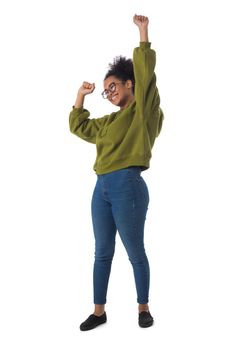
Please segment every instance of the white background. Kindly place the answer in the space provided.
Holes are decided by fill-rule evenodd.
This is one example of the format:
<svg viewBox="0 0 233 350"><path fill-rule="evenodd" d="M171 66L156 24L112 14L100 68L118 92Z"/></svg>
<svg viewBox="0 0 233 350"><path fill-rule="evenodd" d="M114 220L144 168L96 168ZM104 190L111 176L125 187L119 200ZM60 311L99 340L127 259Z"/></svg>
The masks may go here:
<svg viewBox="0 0 233 350"><path fill-rule="evenodd" d="M233 77L232 22L231 1L184 0L136 1L63 1L12 1L1 1L0 10L1 61L0 66L0 150L1 154L0 189L1 212L0 270L0 309L1 349L59 350L64 349L134 349L151 348L160 349L232 349L233 309L232 258L232 181L233 177L232 166L232 87ZM133 48L139 43L138 31L132 20L134 13L147 15L149 19L149 38L157 54L156 75L165 118L162 131L154 146L150 169L142 173L149 189L150 201L145 230L145 242L151 267L150 309L155 319L155 326L145 330L138 327L136 297L132 269L121 243L118 238L109 287L107 311L109 323L90 332L79 332L79 325L92 311L92 272L94 243L91 219L90 202L97 175L92 169L95 159L95 146L84 142L69 132L68 118L78 89L84 79L96 83L96 91L86 99L86 106L91 112L91 117L101 117L116 108L101 98L104 76L109 62L117 55L132 57Z"/></svg>

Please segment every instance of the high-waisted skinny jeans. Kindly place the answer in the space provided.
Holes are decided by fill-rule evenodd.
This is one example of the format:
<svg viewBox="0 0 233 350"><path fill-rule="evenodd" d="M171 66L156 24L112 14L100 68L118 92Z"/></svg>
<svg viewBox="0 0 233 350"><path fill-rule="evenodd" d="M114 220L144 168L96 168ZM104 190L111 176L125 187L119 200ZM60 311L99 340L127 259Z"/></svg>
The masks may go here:
<svg viewBox="0 0 233 350"><path fill-rule="evenodd" d="M95 240L95 257L93 273L94 304L105 304L112 261L115 249L115 239L117 230L127 252L128 256L133 268L137 294L137 302L140 304L148 304L150 275L149 265L144 246L144 227L149 201L149 193L146 183L141 175L141 168L138 166L133 166L122 169L105 174L97 175L97 179L92 198L91 205L92 221Z"/></svg>

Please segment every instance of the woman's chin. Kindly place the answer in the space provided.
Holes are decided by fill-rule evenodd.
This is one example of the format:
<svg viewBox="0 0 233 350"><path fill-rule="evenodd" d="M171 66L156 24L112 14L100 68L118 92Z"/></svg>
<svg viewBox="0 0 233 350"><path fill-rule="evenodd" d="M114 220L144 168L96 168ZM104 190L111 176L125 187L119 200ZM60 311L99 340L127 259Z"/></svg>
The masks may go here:
<svg viewBox="0 0 233 350"><path fill-rule="evenodd" d="M116 106L119 106L119 101L111 101L112 104Z"/></svg>

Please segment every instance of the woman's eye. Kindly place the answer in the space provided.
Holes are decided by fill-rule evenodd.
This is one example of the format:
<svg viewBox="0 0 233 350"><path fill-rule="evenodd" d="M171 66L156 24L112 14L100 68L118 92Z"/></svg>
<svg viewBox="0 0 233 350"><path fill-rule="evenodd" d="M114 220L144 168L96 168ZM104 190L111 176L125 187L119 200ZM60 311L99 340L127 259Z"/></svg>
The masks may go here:
<svg viewBox="0 0 233 350"><path fill-rule="evenodd" d="M115 84L111 84L109 88L110 91L114 91L115 88Z"/></svg>

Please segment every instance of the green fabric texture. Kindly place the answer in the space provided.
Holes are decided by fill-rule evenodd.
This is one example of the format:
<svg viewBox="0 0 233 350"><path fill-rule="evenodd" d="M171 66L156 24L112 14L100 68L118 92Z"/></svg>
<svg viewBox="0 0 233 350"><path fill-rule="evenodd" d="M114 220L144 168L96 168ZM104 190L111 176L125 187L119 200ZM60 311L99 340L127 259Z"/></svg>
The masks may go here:
<svg viewBox="0 0 233 350"><path fill-rule="evenodd" d="M127 108L112 113L101 118L90 118L90 112L84 108L73 108L69 116L70 131L85 141L95 144L97 153L95 162L93 168L97 175L103 174L131 166L141 166L143 171L150 167L151 152L156 138L160 133L164 118L163 112L160 106L160 99L156 83L156 76L154 71L156 60L156 53L151 47L151 42L140 42L140 45L133 50L133 59L135 82L134 100Z"/></svg>

